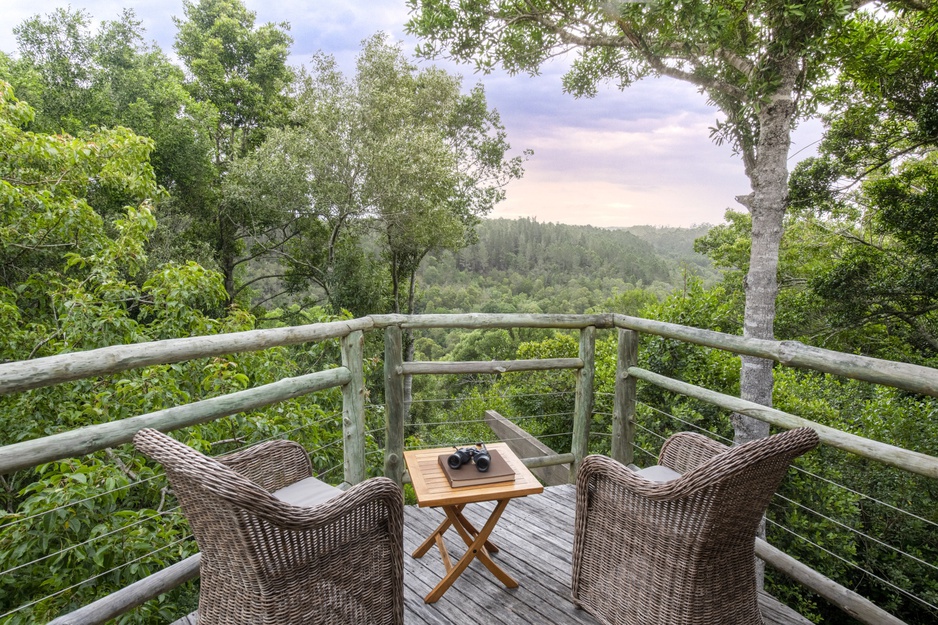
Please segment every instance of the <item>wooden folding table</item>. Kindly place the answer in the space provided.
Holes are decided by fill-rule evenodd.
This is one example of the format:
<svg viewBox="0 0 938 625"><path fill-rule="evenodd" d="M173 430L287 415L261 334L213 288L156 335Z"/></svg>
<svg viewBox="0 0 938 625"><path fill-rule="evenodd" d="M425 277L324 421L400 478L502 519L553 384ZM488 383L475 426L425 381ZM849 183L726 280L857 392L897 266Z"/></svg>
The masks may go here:
<svg viewBox="0 0 938 625"><path fill-rule="evenodd" d="M453 447L410 451L404 453L406 463L420 507L442 507L447 517L412 555L420 559L435 543L439 548L447 574L425 598L425 603L435 603L476 557L507 587L514 588L519 584L492 560L490 554L498 552L497 548L488 538L510 499L543 492L543 487L535 477L513 453L505 443L487 444L488 449L497 451L515 472L514 481L454 488L450 486L438 461L440 455L453 453ZM496 506L481 529L477 530L463 515L462 511L466 504L484 501L496 501ZM450 527L455 528L467 546L465 554L453 566L442 537ZM475 471L474 465L467 465L463 469Z"/></svg>

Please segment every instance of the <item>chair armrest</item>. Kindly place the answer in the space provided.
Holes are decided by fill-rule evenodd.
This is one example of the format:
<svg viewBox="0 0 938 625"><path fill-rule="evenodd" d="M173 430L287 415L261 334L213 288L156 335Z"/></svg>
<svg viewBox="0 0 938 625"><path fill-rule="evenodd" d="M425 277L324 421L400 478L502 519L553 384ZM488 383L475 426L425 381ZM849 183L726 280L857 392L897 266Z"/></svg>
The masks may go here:
<svg viewBox="0 0 938 625"><path fill-rule="evenodd" d="M215 458L215 459L268 491L278 490L313 475L312 465L308 455L302 445L291 441L275 440L259 444L240 451Z"/></svg>
<svg viewBox="0 0 938 625"><path fill-rule="evenodd" d="M684 432L675 434L668 438L663 445L659 457L659 464L672 469L682 474L695 469L717 455L728 451L730 448L698 433Z"/></svg>
<svg viewBox="0 0 938 625"><path fill-rule="evenodd" d="M605 482L617 485L634 494L651 500L664 501L674 500L688 495L701 486L697 483L688 484L688 480L683 476L667 482L654 482L613 459L600 455L590 455L585 458L578 469L577 478L577 506L581 505L578 499L587 497L590 491L602 487L600 483Z"/></svg>
<svg viewBox="0 0 938 625"><path fill-rule="evenodd" d="M271 525L284 530L307 531L330 525L339 519L349 515L363 506L376 501L385 508L392 523L403 531L403 491L394 481L383 477L375 477L358 484L322 504L310 507L296 506L278 499L272 495L260 496L252 489L240 488L236 485L229 485L220 481L214 484L216 494L243 509L248 513L262 519Z"/></svg>

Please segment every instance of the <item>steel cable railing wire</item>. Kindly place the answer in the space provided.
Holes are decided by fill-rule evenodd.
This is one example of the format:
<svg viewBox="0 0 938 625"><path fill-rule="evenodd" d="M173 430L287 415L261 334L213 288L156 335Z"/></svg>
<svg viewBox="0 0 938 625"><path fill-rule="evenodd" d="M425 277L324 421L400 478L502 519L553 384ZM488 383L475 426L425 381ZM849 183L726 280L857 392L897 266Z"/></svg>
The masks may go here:
<svg viewBox="0 0 938 625"><path fill-rule="evenodd" d="M455 421L433 421L407 424L407 427L415 429L425 427L429 427L447 425L457 425L483 423L487 423L487 419L467 419ZM563 412L559 413L551 413L540 415L531 415L512 417L504 417L510 421L519 421L549 417L560 416L572 416L572 412Z"/></svg>
<svg viewBox="0 0 938 625"><path fill-rule="evenodd" d="M21 523L31 520L90 501L143 484L164 476L161 470L153 475L106 491L101 492L89 497L63 504L54 508L9 521L0 525L0 530ZM339 417L338 412L311 423L256 441L244 444L232 451L239 451L250 446L277 439L283 439L292 435L297 432Z"/></svg>
<svg viewBox="0 0 938 625"><path fill-rule="evenodd" d="M46 554L29 562L19 564L0 573L6 575L25 568L89 545L99 542L113 535L125 533L151 520L171 514L179 509L179 505L93 537L84 541L67 546L55 552ZM0 530L59 511L72 508L83 503L96 500L101 497L132 488L166 476L160 469L156 474L150 476L95 495L61 505L51 509L6 523L0 526ZM239 451L248 447L277 439L285 439L301 431L337 418L337 412L333 414L295 428L282 432L277 433L264 439L248 442L238 447L234 451ZM310 451L310 454L335 445L343 441L339 440ZM25 606L34 605L39 602L57 596L53 594ZM15 610L7 614L14 613L19 610Z"/></svg>
<svg viewBox="0 0 938 625"><path fill-rule="evenodd" d="M788 533L809 544L830 556L840 561L904 595L909 598L934 611L938 615L938 606L935 605L907 590L902 588L855 563L839 555L820 545L808 538L776 522L771 519L767 519L768 523Z"/></svg>
<svg viewBox="0 0 938 625"><path fill-rule="evenodd" d="M675 420L711 437L718 439L726 444L731 445L734 443L731 439L724 437L698 425L672 414L649 405L642 402L637 402L637 404L657 413Z"/></svg>
<svg viewBox="0 0 938 625"><path fill-rule="evenodd" d="M490 440L486 440L480 441L485 444L489 444L501 442L524 441L530 439L526 437L513 437L509 438ZM440 446L439 444L429 444L427 445L413 445L404 447L406 451L429 449ZM571 430L570 432L566 432L543 435L536 437L539 441L542 438L548 438L562 436L569 436L573 434Z"/></svg>
<svg viewBox="0 0 938 625"><path fill-rule="evenodd" d="M16 519L0 525L0 530L59 511L67 509L83 503L95 500L101 497L128 489L138 485L141 485L164 476L163 472L159 472L151 476L111 489L88 497L63 504L54 508Z"/></svg>
<svg viewBox="0 0 938 625"><path fill-rule="evenodd" d="M575 391L557 391L546 393L498 394L495 396L502 400L538 396L553 397L565 395L573 395ZM442 398L420 399L415 399L410 402L413 404L455 402L460 403L472 400L477 400L477 397L454 397L452 398ZM369 404L372 406L380 406L376 404Z"/></svg>
<svg viewBox="0 0 938 625"><path fill-rule="evenodd" d="M17 565L9 569L0 572L0 575L5 575L56 556L64 554L83 546L92 544L102 539L128 530L133 527L141 525L149 521L172 513L180 509L178 505L158 513L133 522L105 533L93 537L82 542L73 544L56 552L50 553L33 560L33 561Z"/></svg>
<svg viewBox="0 0 938 625"><path fill-rule="evenodd" d="M190 534L168 544L147 553L104 572L95 575L82 581L33 601L22 605L6 613L0 615L0 619L7 617L28 608L72 590L135 563L183 542L194 538Z"/></svg>
<svg viewBox="0 0 938 625"><path fill-rule="evenodd" d="M933 521L853 489L828 478L818 475L795 464L792 468L806 475L825 482L831 485L902 514L932 526L938 529L938 522ZM674 415L645 404L640 404L653 411L681 422L700 431L720 440L726 444L732 445L733 441L681 419ZM637 427L650 434L664 440L660 435L636 423Z"/></svg>
<svg viewBox="0 0 938 625"><path fill-rule="evenodd" d="M632 444L633 448L644 453L645 454L649 456L654 460L657 460L657 455L652 452L649 451L636 444Z"/></svg>
<svg viewBox="0 0 938 625"><path fill-rule="evenodd" d="M938 572L938 566L906 552L901 549L865 533L842 522L828 516L816 510L784 496L776 492L775 497L811 513L847 531L903 556L932 569ZM784 510L783 506L773 501L773 506L779 509Z"/></svg>
<svg viewBox="0 0 938 625"><path fill-rule="evenodd" d="M794 469L804 474L832 485L858 496L862 497L867 500L873 502L927 524L938 529L938 523L897 507L893 505L861 492L857 491L837 482L811 472L796 465L792 465Z"/></svg>

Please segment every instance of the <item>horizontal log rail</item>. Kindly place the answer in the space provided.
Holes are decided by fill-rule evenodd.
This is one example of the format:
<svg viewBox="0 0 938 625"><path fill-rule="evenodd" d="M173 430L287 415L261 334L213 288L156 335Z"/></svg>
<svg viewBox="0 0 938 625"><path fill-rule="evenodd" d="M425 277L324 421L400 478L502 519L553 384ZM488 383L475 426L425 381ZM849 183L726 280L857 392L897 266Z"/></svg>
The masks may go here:
<svg viewBox="0 0 938 625"><path fill-rule="evenodd" d="M74 352L30 360L0 364L0 395L29 390L84 378L113 374L131 369L154 365L170 364L187 360L244 352L259 351L270 348L343 337L357 330L367 330L374 326L370 317L359 319L299 326L158 341L106 347L82 352Z"/></svg>
<svg viewBox="0 0 938 625"><path fill-rule="evenodd" d="M435 374L493 374L510 372L551 370L564 369L582 369L584 365L583 360L578 358L556 358L552 359L500 361L463 361L459 362L421 361L405 362L397 368L398 373L402 375Z"/></svg>
<svg viewBox="0 0 938 625"><path fill-rule="evenodd" d="M591 326L608 330L614 326L614 315L609 313L595 314L514 314L469 313L463 314L384 315L371 315L375 328L382 328L394 325L406 329L456 328L463 329L535 328L572 329L581 329Z"/></svg>
<svg viewBox="0 0 938 625"><path fill-rule="evenodd" d="M574 315L525 314L477 314L441 315L377 315L345 321L135 344L114 346L23 361L0 364L0 395L18 392L83 378L111 374L138 367L179 362L190 359L250 351L343 337L354 331L383 328L394 325L409 329L453 328L472 329L527 327L537 328L580 329L591 326L601 329L617 327L746 355L766 358L791 366L811 369L938 397L938 371L922 366L842 353L804 345L794 341L773 341L750 338L618 314Z"/></svg>
<svg viewBox="0 0 938 625"><path fill-rule="evenodd" d="M181 561L65 615L51 621L46 625L99 625L115 618L199 576L200 570L201 553L198 553Z"/></svg>
<svg viewBox="0 0 938 625"><path fill-rule="evenodd" d="M638 367L630 367L626 374L672 392L703 401L762 421L786 429L808 426L817 432L822 443L914 473L938 480L938 458L869 439L835 429L776 409L666 377Z"/></svg>
<svg viewBox="0 0 938 625"><path fill-rule="evenodd" d="M811 369L822 372L938 397L938 370L923 366L843 353L805 345L796 341L774 341L750 338L669 323L615 314L615 325L620 328L628 329L740 354L770 359L788 366Z"/></svg>
<svg viewBox="0 0 938 625"><path fill-rule="evenodd" d="M226 395L107 423L89 426L49 436L0 447L0 475L52 461L80 456L131 441L135 433L146 426L166 432L202 423L237 413L253 410L313 392L347 384L352 377L348 369L341 367L293 378L286 378L270 384Z"/></svg>
<svg viewBox="0 0 938 625"><path fill-rule="evenodd" d="M771 359L784 365L810 369L938 397L938 370L810 347L793 341L766 341L622 315L457 314L453 315L378 315L346 321L110 347L0 365L0 396L78 379L113 374L128 369L339 338L343 339L343 362L360 369L350 334L381 328L390 335L403 329L459 328L464 329L547 328L582 331L580 357L537 360L460 362L395 362L386 372L386 382L404 375L497 373L570 369L578 371L578 379L593 369L584 349L584 336L595 337L595 329L618 328L634 337L639 332L735 353ZM172 430L255 409L330 387L346 386L346 396L356 396L363 391L354 387L355 373L343 366L223 396L0 448L0 474L97 451L129 442L135 432L144 427ZM812 426L825 444L927 477L938 479L938 458L846 433L784 412L662 376L636 366L634 357L620 358L621 377L644 382L785 428ZM194 556L57 620L54 625L91 625L109 620L198 575L198 556ZM767 545L757 546L760 557L865 623L901 623L869 602L817 573ZM523 460L529 468L575 463L577 452ZM576 394L580 410L587 413L582 422L588 424L590 391L586 386ZM390 434L385 456L394 456L390 451Z"/></svg>
<svg viewBox="0 0 938 625"><path fill-rule="evenodd" d="M755 552L758 557L774 568L810 589L858 621L867 625L906 625L906 623L880 608L864 597L830 579L761 539L756 538Z"/></svg>

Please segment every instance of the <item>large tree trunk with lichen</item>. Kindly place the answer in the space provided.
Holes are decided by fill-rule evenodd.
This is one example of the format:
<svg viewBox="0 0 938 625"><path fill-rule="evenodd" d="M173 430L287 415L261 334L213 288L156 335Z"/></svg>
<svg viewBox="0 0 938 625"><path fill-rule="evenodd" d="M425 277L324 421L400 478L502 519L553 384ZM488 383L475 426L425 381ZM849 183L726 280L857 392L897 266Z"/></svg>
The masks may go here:
<svg viewBox="0 0 938 625"><path fill-rule="evenodd" d="M752 190L749 196L739 199L750 211L752 218L752 238L749 271L746 277L745 290L744 337L774 340L775 305L778 288L777 276L779 251L783 230L783 222L788 200L788 174L787 161L791 138L791 130L794 105L790 95L792 89L781 87L759 113L759 137L754 157L747 168ZM772 406L772 361L743 356L741 374L741 397L768 406ZM768 435L768 424L738 414L733 417L736 443L743 443Z"/></svg>
<svg viewBox="0 0 938 625"><path fill-rule="evenodd" d="M754 157L746 166L753 193L743 198L738 198L750 211L752 218L750 265L745 284L744 336L770 340L774 339L775 306L778 289L778 261L784 218L788 200L788 172L787 161L791 140L792 121L795 107L790 95L796 67L792 64L788 73L791 80L783 80L782 85L770 102L761 109L759 116L759 137ZM740 390L743 399L771 407L773 399L773 364L771 360L742 356ZM767 423L735 413L732 417L736 445L767 436L770 430ZM762 588L764 577L764 563L757 559L757 584ZM758 534L764 537L764 522Z"/></svg>

